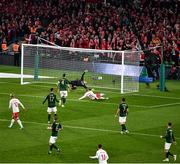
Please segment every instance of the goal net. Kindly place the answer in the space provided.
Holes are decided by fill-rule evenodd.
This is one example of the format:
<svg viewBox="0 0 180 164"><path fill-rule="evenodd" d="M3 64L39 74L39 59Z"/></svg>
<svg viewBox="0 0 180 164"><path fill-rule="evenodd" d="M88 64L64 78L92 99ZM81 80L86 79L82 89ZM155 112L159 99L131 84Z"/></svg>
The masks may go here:
<svg viewBox="0 0 180 164"><path fill-rule="evenodd" d="M82 73L86 70L89 70L85 75L85 79L88 87L95 87L102 88L117 89L121 90L121 93L138 92L139 90L139 76L141 71L141 67L139 66L140 56L140 52L136 51L121 51L101 50L89 49L75 48L54 46L39 44L35 45L31 44L22 44L21 63L21 84L36 83L51 83L55 84L61 77L62 79L62 74L66 73L67 80L73 80L80 79Z"/></svg>

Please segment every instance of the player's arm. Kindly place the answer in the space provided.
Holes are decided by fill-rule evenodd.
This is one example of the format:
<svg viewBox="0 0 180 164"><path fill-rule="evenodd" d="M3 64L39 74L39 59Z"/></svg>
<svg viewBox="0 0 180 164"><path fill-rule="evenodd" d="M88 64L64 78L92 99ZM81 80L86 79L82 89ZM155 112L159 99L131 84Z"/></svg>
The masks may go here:
<svg viewBox="0 0 180 164"><path fill-rule="evenodd" d="M116 112L115 117L117 117L119 115L120 109L118 108Z"/></svg>
<svg viewBox="0 0 180 164"><path fill-rule="evenodd" d="M9 110L11 107L11 99L9 102Z"/></svg>
<svg viewBox="0 0 180 164"><path fill-rule="evenodd" d="M58 104L59 102L59 101L55 95L55 100Z"/></svg>
<svg viewBox="0 0 180 164"><path fill-rule="evenodd" d="M87 97L86 96L85 93L83 96L78 99L81 100Z"/></svg>
<svg viewBox="0 0 180 164"><path fill-rule="evenodd" d="M48 96L46 96L45 101L44 99L43 104L45 103L48 98Z"/></svg>
<svg viewBox="0 0 180 164"><path fill-rule="evenodd" d="M89 156L89 158L93 159L97 159L99 157L95 156Z"/></svg>
<svg viewBox="0 0 180 164"><path fill-rule="evenodd" d="M97 151L95 156L89 156L89 158L94 159L98 159L98 154Z"/></svg>
<svg viewBox="0 0 180 164"><path fill-rule="evenodd" d="M127 106L126 113L127 111L127 116L129 114L129 110Z"/></svg>
<svg viewBox="0 0 180 164"><path fill-rule="evenodd" d="M110 159L109 158L108 154L106 152L106 160Z"/></svg>
<svg viewBox="0 0 180 164"><path fill-rule="evenodd" d="M25 109L24 105L19 101L19 105L24 109Z"/></svg>

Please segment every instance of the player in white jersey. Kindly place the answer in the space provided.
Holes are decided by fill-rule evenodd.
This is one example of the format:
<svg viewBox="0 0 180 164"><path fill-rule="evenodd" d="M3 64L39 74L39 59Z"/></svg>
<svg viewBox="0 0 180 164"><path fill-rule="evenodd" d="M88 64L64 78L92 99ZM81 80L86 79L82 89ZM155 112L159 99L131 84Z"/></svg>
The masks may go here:
<svg viewBox="0 0 180 164"><path fill-rule="evenodd" d="M19 118L19 105L24 109L25 109L24 105L16 98L14 94L10 94L9 109L12 109L12 119L10 125L7 127L11 128L13 125L15 121L20 125L20 129L23 129L23 126L21 120Z"/></svg>
<svg viewBox="0 0 180 164"><path fill-rule="evenodd" d="M79 100L81 100L87 97L92 100L96 100L105 99L109 99L107 97L105 98L103 93L95 93L91 90L93 89L90 89L86 92L85 93L81 98L80 96Z"/></svg>
<svg viewBox="0 0 180 164"><path fill-rule="evenodd" d="M89 156L89 158L94 159L98 159L99 163L100 164L107 164L107 159L108 161L109 157L106 151L102 149L102 145L100 143L98 146L98 149L95 156Z"/></svg>

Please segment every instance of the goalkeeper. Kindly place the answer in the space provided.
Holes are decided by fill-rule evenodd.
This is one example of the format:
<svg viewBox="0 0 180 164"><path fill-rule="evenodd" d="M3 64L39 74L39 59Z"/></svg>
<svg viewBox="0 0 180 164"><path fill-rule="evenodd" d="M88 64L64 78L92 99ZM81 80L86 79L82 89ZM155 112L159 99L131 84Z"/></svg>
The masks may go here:
<svg viewBox="0 0 180 164"><path fill-rule="evenodd" d="M71 89L76 89L78 85L79 86L80 86L86 89L87 91L86 81L85 83L84 77L85 73L89 71L85 70L81 76L81 78L76 80L70 81L71 87Z"/></svg>

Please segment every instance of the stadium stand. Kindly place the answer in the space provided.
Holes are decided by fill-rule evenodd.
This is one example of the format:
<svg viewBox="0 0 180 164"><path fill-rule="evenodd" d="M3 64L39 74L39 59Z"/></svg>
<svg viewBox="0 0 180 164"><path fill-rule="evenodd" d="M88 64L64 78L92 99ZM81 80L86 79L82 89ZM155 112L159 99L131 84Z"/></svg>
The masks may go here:
<svg viewBox="0 0 180 164"><path fill-rule="evenodd" d="M164 58L166 62L171 63L173 62L175 65L179 65L179 30L178 1L174 0L169 1L165 0L160 1L156 0L148 1L150 0L131 0L127 1L121 0L108 0L104 1L96 0L29 0L2 0L0 3L0 43L6 42L9 45L17 40L23 40L28 43L36 43L37 36L39 36L61 46L86 48L122 50L130 49L135 50L140 48L145 49L162 44L164 44ZM160 53L157 49L154 54L160 55Z"/></svg>

